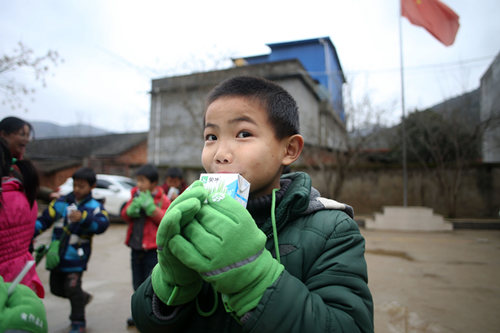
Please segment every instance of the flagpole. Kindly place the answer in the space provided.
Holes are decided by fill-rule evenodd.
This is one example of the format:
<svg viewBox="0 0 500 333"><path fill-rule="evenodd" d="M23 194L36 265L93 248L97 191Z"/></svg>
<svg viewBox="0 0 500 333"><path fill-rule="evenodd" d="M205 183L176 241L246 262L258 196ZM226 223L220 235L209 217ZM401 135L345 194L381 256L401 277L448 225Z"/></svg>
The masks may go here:
<svg viewBox="0 0 500 333"><path fill-rule="evenodd" d="M404 77L403 47L402 30L402 15L401 0L398 0L399 4L399 13L398 17L399 21L399 35L400 57L400 70L401 92L401 97L402 119L402 157L403 179L403 203L404 207L407 207L407 162L406 141L405 118L405 100Z"/></svg>

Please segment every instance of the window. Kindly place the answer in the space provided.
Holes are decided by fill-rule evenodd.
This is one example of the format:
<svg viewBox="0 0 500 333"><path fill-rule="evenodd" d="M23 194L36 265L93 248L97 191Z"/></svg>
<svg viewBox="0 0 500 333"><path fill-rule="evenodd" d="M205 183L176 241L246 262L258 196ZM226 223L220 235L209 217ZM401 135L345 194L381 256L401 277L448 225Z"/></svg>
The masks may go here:
<svg viewBox="0 0 500 333"><path fill-rule="evenodd" d="M101 179L97 179L96 186L96 188L108 189L111 184L112 183L106 180Z"/></svg>

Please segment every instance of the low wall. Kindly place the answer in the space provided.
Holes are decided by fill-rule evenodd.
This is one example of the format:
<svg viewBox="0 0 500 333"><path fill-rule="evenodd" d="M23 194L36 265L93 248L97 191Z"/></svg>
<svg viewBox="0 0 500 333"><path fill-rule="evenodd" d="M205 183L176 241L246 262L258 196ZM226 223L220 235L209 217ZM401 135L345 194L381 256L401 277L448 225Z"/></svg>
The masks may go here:
<svg viewBox="0 0 500 333"><path fill-rule="evenodd" d="M403 206L403 174L401 168L366 167L350 170L342 190L340 197L332 199L352 205L357 215L369 215L382 211L384 206ZM481 165L464 171L462 186L457 197L456 217L499 218L500 202L500 165ZM443 193L432 176L419 169L409 169L408 174L407 206L424 206L432 208L436 213L447 217L446 201ZM313 176L313 185L323 193L326 193L324 178L318 171L307 171Z"/></svg>

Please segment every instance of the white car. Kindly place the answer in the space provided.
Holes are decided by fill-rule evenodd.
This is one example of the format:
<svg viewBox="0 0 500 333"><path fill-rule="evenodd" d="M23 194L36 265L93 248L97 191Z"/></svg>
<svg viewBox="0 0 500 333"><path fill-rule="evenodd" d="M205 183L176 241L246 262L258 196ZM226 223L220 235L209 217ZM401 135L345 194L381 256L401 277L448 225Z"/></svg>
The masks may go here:
<svg viewBox="0 0 500 333"><path fill-rule="evenodd" d="M131 197L131 190L136 184L134 179L127 177L115 175L101 174L97 174L97 179L96 186L92 191L93 198L104 203L104 206L109 215L114 216L120 216L121 210ZM58 189L58 195L66 195L73 191L73 180L70 176Z"/></svg>

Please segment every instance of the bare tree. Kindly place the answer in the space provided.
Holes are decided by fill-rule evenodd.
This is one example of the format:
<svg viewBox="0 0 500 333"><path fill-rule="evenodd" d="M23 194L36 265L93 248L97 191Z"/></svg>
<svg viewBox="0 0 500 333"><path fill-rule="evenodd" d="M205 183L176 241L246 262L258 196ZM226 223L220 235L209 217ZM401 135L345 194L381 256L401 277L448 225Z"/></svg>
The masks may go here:
<svg viewBox="0 0 500 333"><path fill-rule="evenodd" d="M477 162L480 158L481 139L484 131L492 120L484 121L470 119L467 115L479 114L478 106L471 102L475 94L465 94L461 100L451 104L444 104L436 109L412 112L405 120L405 125L407 137L408 157L409 163L417 163L423 168L425 172L433 176L445 201L446 213L449 217L456 217L458 199L463 183L465 171L472 164Z"/></svg>
<svg viewBox="0 0 500 333"><path fill-rule="evenodd" d="M375 106L370 97L370 92L366 90L360 98L355 100L352 91L352 86L347 86L344 92L344 100L346 119L346 125L343 142L338 145L338 148L326 150L322 149L309 149L311 152L307 157L306 163L310 169L316 169L321 178L321 182L325 188L327 196L333 198L339 198L342 193L343 186L349 174L361 155L372 150L377 150L379 145L384 145L386 142L378 142L377 133L384 129L385 115L391 107L385 107Z"/></svg>
<svg viewBox="0 0 500 333"><path fill-rule="evenodd" d="M50 69L49 64L56 65L63 61L57 52L49 49L46 54L40 56L36 56L33 50L27 47L20 41L11 54L4 54L0 59L0 90L3 94L2 101L2 105L9 105L13 110L23 108L23 97L30 96L32 97L37 90L24 82L18 78L22 72L27 72L34 76L35 80L40 82L44 88L46 85L46 76Z"/></svg>

